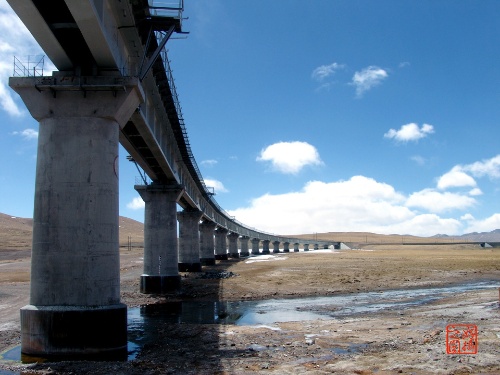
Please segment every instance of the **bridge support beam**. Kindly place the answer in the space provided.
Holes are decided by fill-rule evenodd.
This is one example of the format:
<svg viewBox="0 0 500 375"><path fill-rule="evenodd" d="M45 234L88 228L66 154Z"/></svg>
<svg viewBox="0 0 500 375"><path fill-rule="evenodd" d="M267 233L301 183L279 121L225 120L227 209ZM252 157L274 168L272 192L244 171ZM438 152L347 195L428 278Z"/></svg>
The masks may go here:
<svg viewBox="0 0 500 375"><path fill-rule="evenodd" d="M280 243L279 241L273 241L273 253L279 253L280 251L279 247Z"/></svg>
<svg viewBox="0 0 500 375"><path fill-rule="evenodd" d="M20 95L33 117L40 122L39 130L34 205L30 297L30 304L21 309L21 352L26 355L47 358L77 358L107 355L127 358L127 306L120 303L120 294L118 182L118 157L119 131L142 100L142 95L137 88L137 82L131 79L122 85L127 89L115 93L100 91L84 93L66 79L66 91L54 91L40 84L40 78L10 78L10 85ZM97 86L115 81L113 77L94 77ZM58 83L58 77L45 77L52 84Z"/></svg>
<svg viewBox="0 0 500 375"><path fill-rule="evenodd" d="M252 244L252 249L251 253L252 255L256 255L260 254L259 246L260 244L260 239L256 238L254 238L251 240Z"/></svg>
<svg viewBox="0 0 500 375"><path fill-rule="evenodd" d="M240 254L241 257L247 257L250 255L249 250L249 239L251 239L247 236L242 236L240 239L240 243L241 247Z"/></svg>
<svg viewBox="0 0 500 375"><path fill-rule="evenodd" d="M227 247L227 242L226 242L228 230L220 227L216 229L215 234L215 259L218 260L228 260Z"/></svg>
<svg viewBox="0 0 500 375"><path fill-rule="evenodd" d="M299 243L294 243L294 252L299 252Z"/></svg>
<svg viewBox="0 0 500 375"><path fill-rule="evenodd" d="M177 217L179 222L179 260L178 269L182 272L201 272L202 270L200 258L200 246L199 223L202 216L202 212L198 210L185 210L178 213Z"/></svg>
<svg viewBox="0 0 500 375"><path fill-rule="evenodd" d="M288 242L284 242L283 245L283 252L288 253L290 252L289 245L291 244Z"/></svg>
<svg viewBox="0 0 500 375"><path fill-rule="evenodd" d="M205 221L200 224L200 261L202 265L215 265L215 256L214 252L215 248L214 231L216 227L216 223L209 221Z"/></svg>
<svg viewBox="0 0 500 375"><path fill-rule="evenodd" d="M263 247L262 254L270 254L269 246L270 240L263 240L262 243L263 243Z"/></svg>
<svg viewBox="0 0 500 375"><path fill-rule="evenodd" d="M238 250L238 242L239 234L234 232L233 232L228 235L229 243L229 256L233 258L239 258L240 256Z"/></svg>
<svg viewBox="0 0 500 375"><path fill-rule="evenodd" d="M180 276L178 272L177 218L177 202L183 191L182 187L176 184L166 185L154 183L150 185L139 185L135 186L145 203L144 238L144 270L140 280L140 292L147 294L162 294L180 290Z"/></svg>

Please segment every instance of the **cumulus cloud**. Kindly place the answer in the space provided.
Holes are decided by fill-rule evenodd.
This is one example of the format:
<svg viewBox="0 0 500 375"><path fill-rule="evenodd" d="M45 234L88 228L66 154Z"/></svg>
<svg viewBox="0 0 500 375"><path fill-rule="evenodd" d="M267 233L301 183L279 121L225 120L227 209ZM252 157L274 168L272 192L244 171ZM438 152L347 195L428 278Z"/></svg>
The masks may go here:
<svg viewBox="0 0 500 375"><path fill-rule="evenodd" d="M418 214L406 206L407 197L397 191L391 186L363 176L355 176L345 181L328 182L312 181L307 183L301 191L275 195L266 194L253 200L249 206L230 211L229 213L245 224L270 232L282 234L291 234L338 231L365 231L388 234L395 233L404 233L427 236L439 233L457 233L462 225L460 221L454 219L442 218L433 213Z"/></svg>
<svg viewBox="0 0 500 375"><path fill-rule="evenodd" d="M461 194L448 192L441 192L430 189L424 189L424 190L411 194L406 203L407 207L421 208L433 213L440 213L453 210L465 209L473 206L477 203L475 199L469 196Z"/></svg>
<svg viewBox="0 0 500 375"><path fill-rule="evenodd" d="M205 185L209 188L213 188L215 193L224 193L229 191L224 187L223 183L217 180L213 179L204 179L204 181Z"/></svg>
<svg viewBox="0 0 500 375"><path fill-rule="evenodd" d="M360 71L354 73L351 84L355 86L356 90L356 94L359 98L367 91L378 85L385 79L388 77L388 73L383 69L376 66L370 66Z"/></svg>
<svg viewBox="0 0 500 375"><path fill-rule="evenodd" d="M333 62L335 63L333 63L329 65L322 65L314 69L311 76L314 79L321 82L332 75L337 71L344 68L344 65L340 64Z"/></svg>
<svg viewBox="0 0 500 375"><path fill-rule="evenodd" d="M127 208L134 210L144 209L145 205L145 204L141 197L134 197L132 201L127 204Z"/></svg>
<svg viewBox="0 0 500 375"><path fill-rule="evenodd" d="M0 4L0 35L2 35L2 40L0 43L0 107L11 116L19 116L23 114L22 105L16 98L15 94L8 86L8 77L12 76L14 68L13 63L13 57L15 56L23 61L27 55L43 54L42 50L24 25L6 2L2 1ZM47 64L51 67L51 62Z"/></svg>
<svg viewBox="0 0 500 375"><path fill-rule="evenodd" d="M466 172L470 172L473 176L480 177L487 176L491 178L500 178L500 155L470 164L461 166L457 166L456 168Z"/></svg>
<svg viewBox="0 0 500 375"><path fill-rule="evenodd" d="M304 167L312 165L321 165L322 163L318 152L316 148L306 142L294 141L296 142L279 142L271 145L262 150L259 156L256 160L271 163L273 169L284 174L298 174Z"/></svg>
<svg viewBox="0 0 500 375"><path fill-rule="evenodd" d="M413 161L417 164L421 166L425 165L426 163L426 159L423 157L419 155L414 155L416 156L412 156L411 159Z"/></svg>
<svg viewBox="0 0 500 375"><path fill-rule="evenodd" d="M415 123L410 123L402 126L399 130L391 129L386 133L384 135L385 138L393 139L400 142L418 141L418 140L428 136L430 134L434 133L434 129L433 125L423 124L421 128Z"/></svg>
<svg viewBox="0 0 500 375"><path fill-rule="evenodd" d="M462 171L460 167L453 167L452 170L446 173L439 178L437 183L437 187L442 190L447 189L451 187L476 187L476 182L474 178Z"/></svg>
<svg viewBox="0 0 500 375"><path fill-rule="evenodd" d="M500 228L500 214L496 213L489 217L481 220L476 219L472 217L472 214L468 219L468 224L464 231L465 233L476 232L483 232L492 231Z"/></svg>
<svg viewBox="0 0 500 375"><path fill-rule="evenodd" d="M38 131L29 128L19 132L17 131L16 131L11 134L16 135L18 135L22 137L26 140L30 140L37 139L38 137Z"/></svg>

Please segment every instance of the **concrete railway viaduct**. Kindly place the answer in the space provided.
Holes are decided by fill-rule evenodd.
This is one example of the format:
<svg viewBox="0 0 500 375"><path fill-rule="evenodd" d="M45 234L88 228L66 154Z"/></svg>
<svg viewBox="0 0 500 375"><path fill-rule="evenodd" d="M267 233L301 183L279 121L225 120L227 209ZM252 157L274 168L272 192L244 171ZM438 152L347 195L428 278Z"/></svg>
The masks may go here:
<svg viewBox="0 0 500 375"><path fill-rule="evenodd" d="M144 272L139 287L143 293L165 293L180 288L179 271L200 271L202 266L229 257L270 252L269 243L273 244L272 252L299 250L299 246L329 247L334 243L281 237L249 228L228 215L217 203L204 183L191 150L165 47L173 33L182 33L182 0L172 6L161 1L143 0L7 0L58 70L48 77L31 72L10 78L9 84L21 97L31 114L40 123L36 175L30 304L21 309L22 353L34 356L72 356L127 353L127 308L120 301L119 249L118 236L118 149L120 143L150 179L151 183L135 186L145 203Z"/></svg>

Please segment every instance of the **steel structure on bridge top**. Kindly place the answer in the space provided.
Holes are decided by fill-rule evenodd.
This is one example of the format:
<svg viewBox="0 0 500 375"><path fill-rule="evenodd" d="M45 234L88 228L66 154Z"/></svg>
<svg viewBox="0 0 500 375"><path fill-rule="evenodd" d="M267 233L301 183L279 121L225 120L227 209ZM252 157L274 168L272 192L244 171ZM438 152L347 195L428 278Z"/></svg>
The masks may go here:
<svg viewBox="0 0 500 375"><path fill-rule="evenodd" d="M218 226L240 235L265 240L295 243L313 243L323 246L333 242L287 238L249 228L236 220L223 210L215 200L212 193L206 186L191 149L165 45L173 33L182 33L183 0L175 1L134 0L122 1L90 0L86 1L76 0L7 0L21 18L50 59L59 70L49 81L44 77L39 86L54 91L65 90L61 77L68 76L79 77L82 88L90 92L93 88L87 81L91 77L117 74L116 87L109 87L111 91L118 90L121 84L120 77L137 77L146 98L129 121L121 128L120 142L155 184L181 184L185 190L178 203L186 210L197 209L202 210L204 219L215 222Z"/></svg>

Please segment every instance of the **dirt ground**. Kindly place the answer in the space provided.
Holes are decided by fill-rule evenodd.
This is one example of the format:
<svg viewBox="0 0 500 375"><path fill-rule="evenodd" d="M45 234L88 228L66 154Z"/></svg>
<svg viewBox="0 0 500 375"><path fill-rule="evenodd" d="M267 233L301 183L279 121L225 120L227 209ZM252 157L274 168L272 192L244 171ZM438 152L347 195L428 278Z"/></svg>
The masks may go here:
<svg viewBox="0 0 500 375"><path fill-rule="evenodd" d="M257 325L163 323L152 333L155 339L146 344L133 360L122 362L68 362L33 364L29 365L0 358L0 374L290 374L500 374L500 310L498 306L500 281L500 249L483 249L477 245L434 245L372 245L358 250L324 251L281 253L269 258L232 259L204 269L204 273L182 273L182 293L166 296L143 295L139 293L139 277L142 272L142 249L121 249L122 301L131 307L177 300L188 301L237 301L326 296L358 295L365 292L386 292L390 290L445 286L491 280L492 288L449 295L441 300L408 307L327 319L275 323L271 325ZM29 253L12 251L0 257L0 354L20 344L19 309L29 301ZM446 354L446 325L453 324L475 324L478 328L478 354ZM205 278L201 276L217 274L233 276L226 278Z"/></svg>

